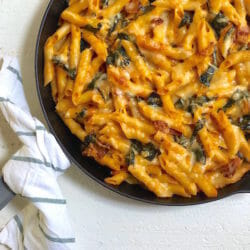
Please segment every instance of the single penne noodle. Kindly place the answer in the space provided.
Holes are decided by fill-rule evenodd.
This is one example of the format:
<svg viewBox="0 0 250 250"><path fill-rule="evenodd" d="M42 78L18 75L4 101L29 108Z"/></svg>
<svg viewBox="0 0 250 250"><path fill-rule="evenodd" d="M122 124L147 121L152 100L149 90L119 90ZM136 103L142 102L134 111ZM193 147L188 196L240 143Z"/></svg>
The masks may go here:
<svg viewBox="0 0 250 250"><path fill-rule="evenodd" d="M211 136L206 127L203 127L199 132L199 137L203 145L205 151L208 156L214 161L222 164L226 164L228 160L228 159L227 155L220 150L219 149L219 148L215 143L212 136Z"/></svg>
<svg viewBox="0 0 250 250"><path fill-rule="evenodd" d="M60 99L57 104L56 107L56 111L62 115L62 114L64 115L67 111L70 108L74 107L74 106L71 99L67 98L62 98L64 99Z"/></svg>
<svg viewBox="0 0 250 250"><path fill-rule="evenodd" d="M145 102L140 102L138 105L140 110L144 116L153 121L162 121L166 123L169 127L181 132L186 136L190 136L191 132L190 128L188 126L184 125L182 125L180 121L174 121L164 114L161 110L157 110L157 109L145 104Z"/></svg>
<svg viewBox="0 0 250 250"><path fill-rule="evenodd" d="M92 56L92 51L89 49L85 49L81 54L80 59L79 66L77 70L76 80L75 81L72 96L72 100L75 105L76 105L80 102L79 99L81 95L83 90L85 89L87 82L88 79L87 78L90 64Z"/></svg>
<svg viewBox="0 0 250 250"><path fill-rule="evenodd" d="M209 179L205 177L200 174L195 173L191 173L193 174L191 175L193 179L199 188L200 189L205 193L207 197L217 197L217 191L213 184L212 183Z"/></svg>
<svg viewBox="0 0 250 250"><path fill-rule="evenodd" d="M143 143L149 143L150 141L150 134L145 132L141 129L137 129L132 126L130 126L125 123L120 123L120 125L122 129L123 132L128 139L135 139L142 142Z"/></svg>
<svg viewBox="0 0 250 250"><path fill-rule="evenodd" d="M69 129L70 129L71 133L75 135L76 137L82 141L84 141L85 138L87 134L83 129L79 123L78 123L72 119L69 119L62 117L62 119Z"/></svg>
<svg viewBox="0 0 250 250"><path fill-rule="evenodd" d="M44 48L44 86L48 86L46 85L51 84L55 76L55 69L52 60L54 52L53 50L53 46L51 46L50 41L51 40L48 40Z"/></svg>
<svg viewBox="0 0 250 250"><path fill-rule="evenodd" d="M226 186L227 185L235 183L241 179L244 175L244 174L250 170L250 164L248 163L244 163L239 167L237 168L235 173L233 177L232 178L228 178L223 175L223 173L217 171L211 172L209 172L205 175L210 181L214 186L216 188L222 188Z"/></svg>
<svg viewBox="0 0 250 250"><path fill-rule="evenodd" d="M149 123L145 121L140 120L136 118L131 117L125 114L119 113L118 113L113 116L113 119L119 122L122 122L139 129L143 129L143 131L153 134L155 131L154 127Z"/></svg>
<svg viewBox="0 0 250 250"><path fill-rule="evenodd" d="M65 88L67 83L67 72L63 69L61 67L57 66L56 69L56 77L57 83L58 95L58 99L62 99L64 95Z"/></svg>
<svg viewBox="0 0 250 250"><path fill-rule="evenodd" d="M161 166L163 169L165 171L171 176L177 180L178 182L182 184L186 191L192 195L196 195L197 193L197 188L195 184L192 180L192 179L187 176L187 174L179 169L178 165L170 161L168 161L167 156L163 154L159 158L161 165Z"/></svg>
<svg viewBox="0 0 250 250"><path fill-rule="evenodd" d="M158 179L150 177L147 173L145 167L145 166L137 164L133 165L130 165L128 169L130 173L145 185L149 190L153 192L159 197L170 197L172 196L172 192L171 191L166 183L161 183Z"/></svg>
<svg viewBox="0 0 250 250"><path fill-rule="evenodd" d="M113 154L112 155L110 154L106 154L103 158L96 160L103 165L107 166L108 167L113 170L118 171L120 171L122 164L123 164L121 154L116 151L111 153Z"/></svg>
<svg viewBox="0 0 250 250"><path fill-rule="evenodd" d="M69 5L69 7L64 11L71 11L69 12L79 13L84 10L88 7L88 1L86 0L79 0L81 1L75 0L70 0Z"/></svg>
<svg viewBox="0 0 250 250"><path fill-rule="evenodd" d="M250 0L245 0L243 1L246 9L247 14L250 15Z"/></svg>
<svg viewBox="0 0 250 250"><path fill-rule="evenodd" d="M79 0L69 0L68 2L69 6L70 6L76 3L77 2L79 2Z"/></svg>
<svg viewBox="0 0 250 250"><path fill-rule="evenodd" d="M65 114L65 118L67 118L76 119L80 113L84 111L86 112L84 108L84 105L79 105L75 107L74 105L74 107L70 106L68 110L67 110Z"/></svg>
<svg viewBox="0 0 250 250"><path fill-rule="evenodd" d="M202 12L201 8L197 8L195 11L193 19L193 21L190 25L189 29L185 37L184 36L183 44L183 48L188 50L192 50L194 45L194 41L197 35L197 29L199 25L200 20L204 17L204 12Z"/></svg>
<svg viewBox="0 0 250 250"><path fill-rule="evenodd" d="M89 7L88 9L90 13L93 13L98 14L98 13L100 10L100 0L89 0Z"/></svg>
<svg viewBox="0 0 250 250"><path fill-rule="evenodd" d="M109 184L117 186L119 185L127 179L129 175L128 174L127 172L123 171L121 171L121 172L111 177L105 178L105 182Z"/></svg>
<svg viewBox="0 0 250 250"><path fill-rule="evenodd" d="M214 13L219 13L219 12L221 9L223 2L222 0L210 0L210 4L211 8Z"/></svg>
<svg viewBox="0 0 250 250"><path fill-rule="evenodd" d="M122 44L126 51L128 55L136 66L139 72L142 76L144 80L149 79L147 80L152 80L151 72L150 71L148 67L141 56L138 53L136 48L131 42L124 40L123 39Z"/></svg>
<svg viewBox="0 0 250 250"><path fill-rule="evenodd" d="M57 103L58 99L58 90L57 85L55 80L53 80L50 85L51 87L51 91L54 102Z"/></svg>
<svg viewBox="0 0 250 250"><path fill-rule="evenodd" d="M183 8L186 10L191 11L195 11L198 7L199 9L202 5L206 4L206 0L201 0L195 1L191 0L193 1L187 1L187 2L183 4Z"/></svg>
<svg viewBox="0 0 250 250"><path fill-rule="evenodd" d="M88 24L92 24L92 25L96 24L96 20L90 17L88 17L82 16L76 13L69 11L65 10L61 15L61 18L66 21L73 24L77 25L81 27L86 26Z"/></svg>
<svg viewBox="0 0 250 250"><path fill-rule="evenodd" d="M159 7L155 7L155 8L145 14L140 16L135 20L129 23L128 27L127 28L129 33L136 35L136 36L141 35L145 35L146 31L149 29L148 26L155 15L156 17L162 14L165 10L164 8Z"/></svg>
<svg viewBox="0 0 250 250"><path fill-rule="evenodd" d="M144 84L138 84L134 83L128 79L127 79L125 74L123 75L124 72L122 70L118 70L118 69L112 66L109 66L108 71L109 81L111 81L117 88L130 91L130 92L136 96L146 97L150 95L150 94L153 90L151 86L148 83L147 85L148 82Z"/></svg>
<svg viewBox="0 0 250 250"><path fill-rule="evenodd" d="M70 30L70 24L68 23L64 23L52 36L53 45L57 42L62 39L69 34Z"/></svg>
<svg viewBox="0 0 250 250"><path fill-rule="evenodd" d="M244 4L244 0L235 0L234 2L235 8L238 13L240 17L240 22L242 27L247 26L246 17L247 13L245 12L247 12L246 8L247 6L245 2Z"/></svg>
<svg viewBox="0 0 250 250"><path fill-rule="evenodd" d="M214 49L214 45L216 44L216 40L214 32L211 27L204 18L200 23L199 27L198 28L197 39L198 37L198 49L200 54L203 55L210 55L213 53Z"/></svg>
<svg viewBox="0 0 250 250"><path fill-rule="evenodd" d="M157 51L163 53L164 55L173 59L183 60L186 59L192 55L192 51L186 50L180 47L181 48L175 48L171 46L158 43L152 40L147 41L142 37L138 37L137 40L138 45L143 48L146 49L153 51Z"/></svg>
<svg viewBox="0 0 250 250"><path fill-rule="evenodd" d="M220 68L221 70L225 70L241 62L241 63L250 61L250 52L249 50L245 50L230 54L226 59L226 60L221 63Z"/></svg>
<svg viewBox="0 0 250 250"><path fill-rule="evenodd" d="M104 103L103 99L99 93L95 91L87 91L85 92L81 95L79 97L77 103L77 105L79 105L91 102L101 105L105 104Z"/></svg>
<svg viewBox="0 0 250 250"><path fill-rule="evenodd" d="M238 153L240 146L239 133L239 128L234 125L232 125L228 118L222 110L218 111L220 112L212 112L211 115L215 122L221 132L224 139L228 148L228 152L230 155L234 155Z"/></svg>
<svg viewBox="0 0 250 250"><path fill-rule="evenodd" d="M95 36L92 32L85 30L84 30L82 34L83 38L91 45L93 49L102 60L105 61L107 57L107 48L106 44Z"/></svg>
<svg viewBox="0 0 250 250"><path fill-rule="evenodd" d="M46 86L53 81L53 80L55 76L55 71L52 60L54 55L54 47L56 43L57 42L65 37L70 31L70 24L66 23L64 23L47 41L44 48L44 85Z"/></svg>
<svg viewBox="0 0 250 250"><path fill-rule="evenodd" d="M66 40L60 40L64 42L63 43L61 47L60 46L58 50L55 49L54 52L54 54L52 59L54 63L60 66L66 70L69 66L69 59L68 57L70 44L70 40L69 36Z"/></svg>
<svg viewBox="0 0 250 250"><path fill-rule="evenodd" d="M74 25L71 25L71 41L70 48L69 65L70 69L77 69L80 57L80 47L81 33L80 28Z"/></svg>
<svg viewBox="0 0 250 250"><path fill-rule="evenodd" d="M74 82L73 80L68 78L65 88L64 92L65 96L70 97L71 97L73 92Z"/></svg>
<svg viewBox="0 0 250 250"><path fill-rule="evenodd" d="M116 0L115 2L103 10L101 14L104 18L109 18L114 16L122 10L125 5L130 1L128 0Z"/></svg>
<svg viewBox="0 0 250 250"><path fill-rule="evenodd" d="M129 141L121 137L115 135L111 137L107 135L103 135L99 137L99 139L100 141L111 146L115 149L123 153L127 153L129 151L130 143Z"/></svg>
<svg viewBox="0 0 250 250"><path fill-rule="evenodd" d="M235 8L231 5L229 1L225 1L221 8L221 9L226 16L230 18L229 19L236 25L239 25L240 23L241 18L240 17L238 13Z"/></svg>
<svg viewBox="0 0 250 250"><path fill-rule="evenodd" d="M177 8L180 4L181 3L177 0L171 1L157 0L153 2L152 5L155 6L161 7L167 10L171 10Z"/></svg>

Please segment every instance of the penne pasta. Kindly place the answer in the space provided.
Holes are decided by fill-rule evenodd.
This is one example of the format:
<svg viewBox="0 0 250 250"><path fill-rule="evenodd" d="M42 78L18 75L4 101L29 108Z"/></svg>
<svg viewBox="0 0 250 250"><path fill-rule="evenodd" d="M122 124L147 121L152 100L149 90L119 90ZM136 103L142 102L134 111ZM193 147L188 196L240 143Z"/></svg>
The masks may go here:
<svg viewBox="0 0 250 250"><path fill-rule="evenodd" d="M250 13L249 0L171 0L141 1L119 0L106 1L94 0L70 0L66 9L62 11L58 30L47 39L44 48L44 86L50 85L56 111L74 136L82 142L82 155L93 158L101 165L110 169L110 175L103 180L108 184L116 186L133 184L140 185L152 192L156 197L167 198L176 195L189 198L201 193L210 198L217 197L219 189L239 181L250 169L249 119L250 107L249 81L250 77L250 30L248 17Z"/></svg>
<svg viewBox="0 0 250 250"><path fill-rule="evenodd" d="M69 61L69 65L70 69L78 70L77 69L80 57L80 47L81 33L80 28L72 24L71 27L71 41L70 50Z"/></svg>
<svg viewBox="0 0 250 250"><path fill-rule="evenodd" d="M87 49L83 51L80 58L79 66L77 72L76 80L75 81L72 95L72 99L73 103L77 105L79 103L79 99L82 93L82 92L86 86L88 78L87 80L87 78L89 67L91 60L92 54L91 50Z"/></svg>

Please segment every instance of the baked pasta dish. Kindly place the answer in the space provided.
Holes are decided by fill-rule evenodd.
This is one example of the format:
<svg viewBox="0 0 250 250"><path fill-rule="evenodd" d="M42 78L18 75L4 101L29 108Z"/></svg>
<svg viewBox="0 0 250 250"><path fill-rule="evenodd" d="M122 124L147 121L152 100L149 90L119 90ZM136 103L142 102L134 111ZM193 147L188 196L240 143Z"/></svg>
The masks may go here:
<svg viewBox="0 0 250 250"><path fill-rule="evenodd" d="M44 86L50 85L56 111L71 132L82 141L82 155L94 158L98 163L111 169L111 175L104 180L111 185L119 185L123 182L141 185L152 192L158 197L171 197L175 195L191 197L202 191L207 197L216 197L218 189L238 181L250 170L250 95L249 91L250 85L250 0L86 0L70 0L67 7L61 14L58 30L47 40L44 50Z"/></svg>

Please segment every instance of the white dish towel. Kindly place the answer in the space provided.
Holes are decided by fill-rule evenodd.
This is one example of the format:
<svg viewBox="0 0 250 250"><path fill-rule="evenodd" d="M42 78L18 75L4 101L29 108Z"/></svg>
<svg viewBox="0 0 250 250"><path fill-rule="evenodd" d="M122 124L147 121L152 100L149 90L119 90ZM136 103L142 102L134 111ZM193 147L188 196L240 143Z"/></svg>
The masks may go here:
<svg viewBox="0 0 250 250"><path fill-rule="evenodd" d="M22 148L15 153L3 168L3 174L4 180L14 192L28 199L31 203L19 214L14 217L0 232L0 244L7 245L10 249L19 250L25 249L32 250L41 250L45 249L58 250L70 249L75 241L67 213L66 208L66 202L57 183L57 177L62 174L70 165L70 163L57 143L55 139L45 128L43 124L31 115L25 98L22 84L22 80L17 59L5 57L0 72L0 109L10 126L17 135L23 144Z"/></svg>

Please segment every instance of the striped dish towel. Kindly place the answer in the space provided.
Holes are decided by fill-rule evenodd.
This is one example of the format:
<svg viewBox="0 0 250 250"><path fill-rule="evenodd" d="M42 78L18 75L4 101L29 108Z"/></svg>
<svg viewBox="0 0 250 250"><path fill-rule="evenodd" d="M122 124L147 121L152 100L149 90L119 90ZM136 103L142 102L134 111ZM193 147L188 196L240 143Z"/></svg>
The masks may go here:
<svg viewBox="0 0 250 250"><path fill-rule="evenodd" d="M66 209L66 201L63 196L57 182L57 177L62 174L71 164L64 154L53 136L47 132L43 124L35 118L31 116L24 94L21 76L18 63L16 59L5 57L0 68L0 108L5 118L11 127L15 132L23 144L22 148L15 153L3 168L3 174L4 180L15 193L29 200L30 204L19 214L14 217L0 232L0 244L6 245L11 249L29 249L33 250L54 249L59 250L70 249L75 241L72 232Z"/></svg>

